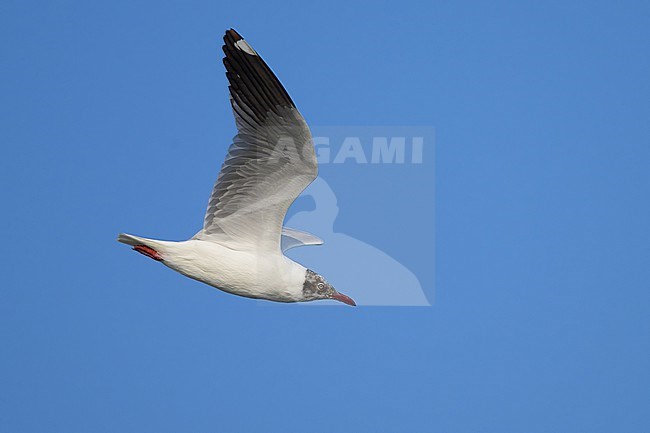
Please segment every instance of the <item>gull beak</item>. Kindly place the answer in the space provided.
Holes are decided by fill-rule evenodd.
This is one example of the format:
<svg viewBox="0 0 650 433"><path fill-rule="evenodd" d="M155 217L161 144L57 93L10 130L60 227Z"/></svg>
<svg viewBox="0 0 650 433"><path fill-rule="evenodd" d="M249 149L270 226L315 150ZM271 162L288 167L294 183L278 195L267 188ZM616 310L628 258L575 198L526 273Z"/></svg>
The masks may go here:
<svg viewBox="0 0 650 433"><path fill-rule="evenodd" d="M356 306L356 305L355 301L351 298L343 294L336 292L330 297L333 299L344 303L351 306Z"/></svg>

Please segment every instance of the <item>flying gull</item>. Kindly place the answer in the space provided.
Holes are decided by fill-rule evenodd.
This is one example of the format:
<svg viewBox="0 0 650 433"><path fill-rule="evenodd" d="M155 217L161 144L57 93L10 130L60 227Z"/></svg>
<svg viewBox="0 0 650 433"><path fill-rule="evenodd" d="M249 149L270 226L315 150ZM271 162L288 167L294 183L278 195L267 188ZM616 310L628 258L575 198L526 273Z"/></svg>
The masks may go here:
<svg viewBox="0 0 650 433"><path fill-rule="evenodd" d="M285 256L284 252L293 247L323 244L319 237L282 226L288 208L298 196L317 176L317 162L309 128L281 83L256 51L232 28L225 32L223 49L225 56L223 60L229 85L230 99L238 132L230 146L209 200L202 230L189 240L178 242L149 239L127 234L119 234L118 241L186 276L235 295L279 302L301 302L317 300L337 300L349 305L357 305L351 298L337 291L320 275Z"/></svg>

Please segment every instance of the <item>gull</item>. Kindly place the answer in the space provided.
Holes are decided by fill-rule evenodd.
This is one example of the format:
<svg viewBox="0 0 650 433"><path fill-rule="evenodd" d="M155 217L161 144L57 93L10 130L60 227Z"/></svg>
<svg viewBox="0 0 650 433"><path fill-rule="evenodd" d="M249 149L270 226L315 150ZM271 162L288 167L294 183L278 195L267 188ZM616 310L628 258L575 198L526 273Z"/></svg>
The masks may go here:
<svg viewBox="0 0 650 433"><path fill-rule="evenodd" d="M282 226L287 210L297 197L317 176L318 167L311 134L308 126L279 80L255 50L234 29L225 32L223 49L230 96L237 132L230 146L209 200L202 229L189 240L177 242L152 239L121 233L117 240L130 246L136 251L186 276L237 296L287 303L320 300L336 300L352 306L357 305L351 298L339 292L320 275L285 256L284 252L293 247L323 244L319 238L311 234Z"/></svg>

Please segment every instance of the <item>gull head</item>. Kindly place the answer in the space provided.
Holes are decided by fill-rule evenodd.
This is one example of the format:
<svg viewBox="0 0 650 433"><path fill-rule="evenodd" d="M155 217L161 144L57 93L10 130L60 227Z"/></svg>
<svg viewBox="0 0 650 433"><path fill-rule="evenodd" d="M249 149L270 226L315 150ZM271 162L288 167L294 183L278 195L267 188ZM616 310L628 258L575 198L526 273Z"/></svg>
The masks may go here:
<svg viewBox="0 0 650 433"><path fill-rule="evenodd" d="M320 275L308 269L307 269L302 289L303 301L322 300L330 299L339 301L352 306L356 306L355 301L349 297L339 292L335 289Z"/></svg>

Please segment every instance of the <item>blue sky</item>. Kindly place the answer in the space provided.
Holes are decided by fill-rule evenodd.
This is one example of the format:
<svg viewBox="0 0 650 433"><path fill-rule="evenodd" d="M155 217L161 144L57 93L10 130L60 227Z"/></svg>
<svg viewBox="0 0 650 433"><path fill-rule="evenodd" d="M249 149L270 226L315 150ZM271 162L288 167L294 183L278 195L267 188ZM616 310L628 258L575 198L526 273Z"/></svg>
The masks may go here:
<svg viewBox="0 0 650 433"><path fill-rule="evenodd" d="M0 289L0 431L7 432L443 432L646 432L649 427L649 302L650 77L648 6L645 2L372 2L331 1L311 4L224 2L3 2L0 22L3 59L0 172L3 201ZM292 305L264 308L257 302L226 295L186 279L114 242L119 231L172 239L188 238L199 228L207 197L234 130L219 51L222 32L231 26L240 31L273 67L310 123L323 126L420 125L436 127L435 164L427 166L436 190L419 186L411 170L371 172L349 168L331 182L357 192L340 195L336 230L380 247L410 267L435 299L433 307L308 308Z"/></svg>

